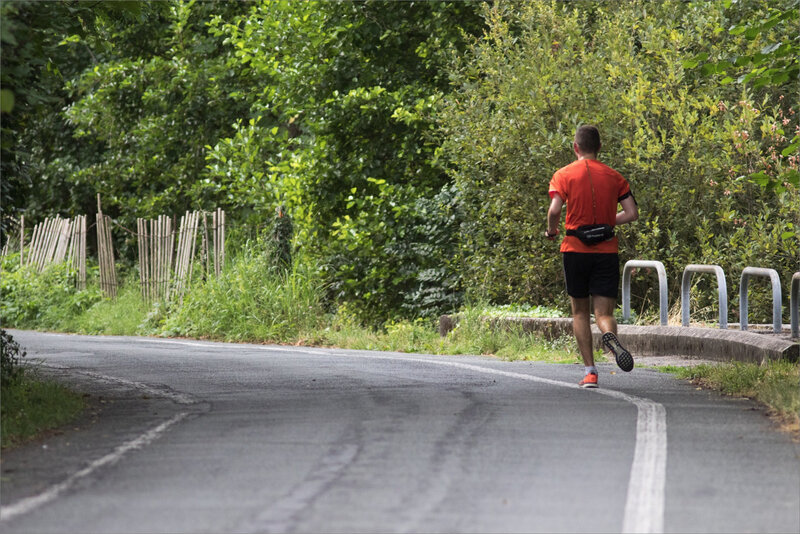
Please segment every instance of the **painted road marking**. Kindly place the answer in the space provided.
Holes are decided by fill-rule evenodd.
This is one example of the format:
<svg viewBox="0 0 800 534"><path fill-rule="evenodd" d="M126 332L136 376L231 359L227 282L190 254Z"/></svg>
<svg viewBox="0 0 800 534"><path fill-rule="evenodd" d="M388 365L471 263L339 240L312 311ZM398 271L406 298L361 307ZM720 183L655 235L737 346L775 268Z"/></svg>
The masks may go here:
<svg viewBox="0 0 800 534"><path fill-rule="evenodd" d="M79 480L91 474L102 467L111 465L117 462L129 451L142 448L155 440L163 434L172 426L179 422L189 415L188 412L182 412L155 427L136 438L121 445L112 452L93 462L88 466L73 474L64 481L49 488L40 494L20 500L12 505L0 507L0 521L9 520L15 517L28 512L55 499L61 494L69 489Z"/></svg>
<svg viewBox="0 0 800 534"><path fill-rule="evenodd" d="M623 520L623 532L635 532L659 534L663 532L664 501L666 472L667 444L666 412L664 406L649 399L599 387L589 391L633 403L637 408L636 439ZM315 355L335 355L339 356L432 364L541 383L573 389L582 389L576 384L521 373L500 370L466 363L441 360L379 354L351 353L327 349L310 350L290 347L239 345L243 348L275 352L288 352ZM219 348L219 344L202 343L186 341L145 339L145 342L182 345L206 348Z"/></svg>
<svg viewBox="0 0 800 534"><path fill-rule="evenodd" d="M667 448L666 412L663 405L652 400L604 388L586 390L634 404L637 409L636 440L627 493L622 531L626 533L646 533L659 534L663 532ZM327 349L312 350L289 347L251 345L246 348L268 351L300 353L319 356L332 354L340 356L424 363L452 367L481 373L497 375L573 389L582 389L576 384L521 373L506 371L458 362L381 354L353 353ZM220 345L170 340L151 340L151 341L212 348Z"/></svg>

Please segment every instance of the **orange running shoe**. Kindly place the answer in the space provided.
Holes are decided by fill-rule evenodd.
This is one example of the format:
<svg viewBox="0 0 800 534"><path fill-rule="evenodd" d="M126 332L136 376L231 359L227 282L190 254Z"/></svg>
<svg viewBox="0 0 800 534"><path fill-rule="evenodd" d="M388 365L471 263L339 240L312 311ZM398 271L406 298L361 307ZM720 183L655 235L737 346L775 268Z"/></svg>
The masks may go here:
<svg viewBox="0 0 800 534"><path fill-rule="evenodd" d="M579 383L578 385L583 388L598 388L598 375L594 373L588 373Z"/></svg>

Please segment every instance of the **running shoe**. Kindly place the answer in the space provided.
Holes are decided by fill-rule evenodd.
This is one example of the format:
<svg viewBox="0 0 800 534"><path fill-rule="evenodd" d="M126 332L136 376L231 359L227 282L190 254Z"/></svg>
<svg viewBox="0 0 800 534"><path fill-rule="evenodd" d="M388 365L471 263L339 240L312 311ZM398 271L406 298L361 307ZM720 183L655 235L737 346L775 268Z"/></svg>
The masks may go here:
<svg viewBox="0 0 800 534"><path fill-rule="evenodd" d="M598 375L595 373L588 373L579 383L578 385L583 388L598 388Z"/></svg>
<svg viewBox="0 0 800 534"><path fill-rule="evenodd" d="M602 337L603 343L615 356L617 365L625 372L630 372L634 366L634 361L632 355L622 346L614 333L610 332L605 332Z"/></svg>

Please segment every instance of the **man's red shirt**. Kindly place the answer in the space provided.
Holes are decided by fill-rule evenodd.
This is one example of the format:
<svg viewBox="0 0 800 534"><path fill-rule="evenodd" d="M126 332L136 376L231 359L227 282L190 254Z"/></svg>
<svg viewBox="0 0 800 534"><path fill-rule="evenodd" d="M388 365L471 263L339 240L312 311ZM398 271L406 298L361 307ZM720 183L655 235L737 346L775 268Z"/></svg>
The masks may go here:
<svg viewBox="0 0 800 534"><path fill-rule="evenodd" d="M595 224L607 224L615 226L618 203L631 194L629 183L620 173L599 161L590 159L583 159L574 162L556 171L550 181L549 192L551 199L556 192L565 202L567 211L565 225L566 229L576 229L580 226ZM584 244L577 236L565 236L560 247L561 252L597 253L618 253L618 240L616 236L609 240L591 246ZM593 202L592 185L594 189L594 209Z"/></svg>

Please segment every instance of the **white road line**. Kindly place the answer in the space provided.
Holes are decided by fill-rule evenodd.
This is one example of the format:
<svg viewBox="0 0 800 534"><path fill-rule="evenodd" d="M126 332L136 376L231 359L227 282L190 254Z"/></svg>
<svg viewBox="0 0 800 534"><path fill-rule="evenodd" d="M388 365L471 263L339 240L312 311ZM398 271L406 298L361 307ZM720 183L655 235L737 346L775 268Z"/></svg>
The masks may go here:
<svg viewBox="0 0 800 534"><path fill-rule="evenodd" d="M622 531L653 534L659 534L663 532L667 445L666 412L664 406L649 399L630 395L610 389L599 388L588 391L630 402L637 407L636 441L627 494ZM246 348L275 352L289 352L316 355L334 354L339 356L423 363L458 368L471 371L502 376L574 389L581 389L575 384L526 374L507 371L458 362L401 356L345 352L326 349L310 350L292 347L260 346L250 345ZM220 345L187 341L147 339L147 342L184 345L196 347L218 348Z"/></svg>
<svg viewBox="0 0 800 534"><path fill-rule="evenodd" d="M142 448L158 438L172 426L186 417L189 412L183 412L162 423L136 438L121 445L112 452L93 462L86 467L75 473L62 482L55 485L40 494L18 501L12 505L0 507L0 521L8 520L32 510L55 499L62 493L70 488L79 480L91 474L98 469L115 463L131 450Z"/></svg>
<svg viewBox="0 0 800 534"><path fill-rule="evenodd" d="M588 391L630 402L637 407L636 440L625 507L622 531L626 533L638 533L659 534L663 532L665 481L666 474L667 444L666 413L664 406L651 400L608 389L599 388ZM452 367L477 372L502 376L574 389L581 389L575 384L521 373L499 370L465 363L400 356L361 354L332 352L341 356L400 361L410 361ZM301 351L310 354L321 354L321 352ZM263 350L276 350L268 347L259 347Z"/></svg>
<svg viewBox="0 0 800 534"><path fill-rule="evenodd" d="M103 382L122 385L135 390L155 396L169 399L178 404L189 405L197 404L197 401L190 395L170 390L160 389L143 383L110 376L90 371L75 369L65 366L43 363L42 366L53 369L66 370L87 376L96 380Z"/></svg>

